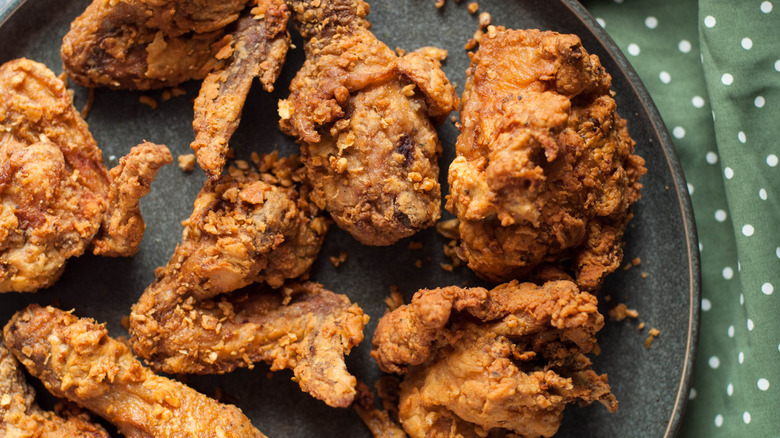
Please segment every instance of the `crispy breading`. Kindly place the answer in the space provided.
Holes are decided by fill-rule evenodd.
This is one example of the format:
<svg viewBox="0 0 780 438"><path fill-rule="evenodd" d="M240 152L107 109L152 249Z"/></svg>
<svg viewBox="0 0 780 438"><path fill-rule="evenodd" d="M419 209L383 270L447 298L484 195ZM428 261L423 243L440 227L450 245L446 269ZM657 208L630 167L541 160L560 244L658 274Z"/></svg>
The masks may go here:
<svg viewBox="0 0 780 438"><path fill-rule="evenodd" d="M172 160L166 146L147 143L133 149L110 175L103 163L102 154L84 121L75 109L64 85L46 66L26 59L16 59L0 66L0 292L16 291L29 292L51 285L58 279L68 258L81 255L99 234L93 250L96 254L117 255L131 255L136 252L143 230L143 223L138 210L138 198L145 195L158 169ZM130 220L128 224L117 224L124 219Z"/></svg>
<svg viewBox="0 0 780 438"><path fill-rule="evenodd" d="M56 308L33 305L15 314L5 327L4 334L8 347L32 375L40 379L48 390L56 396L66 398L86 408L116 425L121 433L129 437L152 437L156 438L191 437L219 438L224 437L264 437L237 407L220 403L178 382L155 374L134 358L128 346L109 337L104 326L86 318L80 318Z"/></svg>
<svg viewBox="0 0 780 438"><path fill-rule="evenodd" d="M622 258L622 237L625 226L632 215L630 206L640 198L640 177L645 173L644 160L633 153L635 144L628 134L625 120L617 115L615 101L610 92L611 80L595 55L588 55L577 36L531 30L497 30L482 37L479 51L472 57L461 110L461 132L457 144L457 157L450 166L447 209L459 217L462 256L479 276L497 282L518 278L561 279L560 269L572 273L583 290L597 291L606 275L618 267Z"/></svg>
<svg viewBox="0 0 780 438"><path fill-rule="evenodd" d="M417 291L410 304L388 313L380 320L374 336L372 355L384 372L406 373L400 392L399 420L410 437L486 436L490 433L512 433L525 437L551 436L558 430L565 405L576 401L586 404L599 401L611 412L617 409L617 402L608 385L606 375L599 376L589 368L591 364L585 355L596 346L595 333L603 327L604 320L597 310L597 299L586 292L580 292L574 283L567 281L548 282L542 286L514 281L491 289L450 287Z"/></svg>
<svg viewBox="0 0 780 438"><path fill-rule="evenodd" d="M440 214L440 194L438 158L442 150L431 118L441 121L459 104L456 92L439 67L446 52L438 49L424 48L400 58L368 30L368 4L360 0L321 1L317 0L289 0L296 26L305 39L306 61L292 82L288 99L279 102L280 128L298 139L313 188L312 198L320 207L330 212L337 224L366 245L388 245L434 224Z"/></svg>

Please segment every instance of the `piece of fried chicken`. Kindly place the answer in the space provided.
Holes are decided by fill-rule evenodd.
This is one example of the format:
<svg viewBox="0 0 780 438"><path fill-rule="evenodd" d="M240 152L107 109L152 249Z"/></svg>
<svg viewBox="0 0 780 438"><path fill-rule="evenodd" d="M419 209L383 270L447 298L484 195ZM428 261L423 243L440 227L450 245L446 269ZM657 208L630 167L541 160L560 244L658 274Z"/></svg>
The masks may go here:
<svg viewBox="0 0 780 438"><path fill-rule="evenodd" d="M104 326L86 318L80 318L56 308L33 305L15 314L5 327L4 334L9 349L32 375L40 379L51 393L74 402L113 423L128 438L220 437L264 437L237 407L220 403L179 382L155 374L134 358L128 346L109 337Z"/></svg>
<svg viewBox="0 0 780 438"><path fill-rule="evenodd" d="M363 339L362 329L367 320L361 309L342 295L338 295L312 283L283 285L286 280L305 276L318 254L329 223L308 199L303 168L295 156L281 160L272 154L263 160L261 172L236 173L206 183L195 202L195 209L184 227L183 240L167 265L156 272L157 280L149 286L133 309L130 318L131 340L134 350L156 369L169 373L222 373L260 361L270 362L273 369L292 368L303 390L333 406L348 406L355 395L355 378L347 372L343 357ZM258 287L229 297L219 296L256 282L264 282L281 290L276 292Z"/></svg>
<svg viewBox="0 0 780 438"><path fill-rule="evenodd" d="M27 384L19 363L6 347L1 333L0 336L0 436L8 438L31 438L35 437L46 438L111 438L102 426L92 422L87 414L71 409L56 413L42 410L35 401L35 390Z"/></svg>
<svg viewBox="0 0 780 438"><path fill-rule="evenodd" d="M70 97L62 81L43 65L26 59L16 59L0 66L0 292L32 292L51 285L59 278L69 257L80 256L91 244L94 254L113 256L131 256L137 251L145 226L139 210L139 198L146 195L159 169L173 160L167 147L146 142L133 148L109 174L103 163L101 152L88 130L87 125L75 110Z"/></svg>
<svg viewBox="0 0 780 438"><path fill-rule="evenodd" d="M615 101L610 92L611 80L595 55L588 55L577 36L531 30L498 30L486 34L471 61L461 111L461 133L457 142L457 157L450 166L447 209L458 216L462 257L480 277L497 282L518 278L561 278L561 273L549 274L563 267L573 272L579 287L589 291L597 290L607 275L618 267L622 258L622 235L631 215L631 205L640 198L640 177L645 173L644 160L633 153L635 142L629 137L625 121L617 115Z"/></svg>
<svg viewBox="0 0 780 438"><path fill-rule="evenodd" d="M306 62L291 83L289 98L279 102L280 128L298 139L313 189L312 198L320 207L330 212L337 224L363 243L371 245L389 245L435 223L440 214L440 190L437 161L441 148L432 120L441 122L458 104L457 94L439 67L447 52L427 47L400 58L369 31L368 4L360 0L288 0L295 24L305 40Z"/></svg>
<svg viewBox="0 0 780 438"><path fill-rule="evenodd" d="M617 409L617 401L610 391L606 375L599 376L590 369L591 363L585 355L596 346L595 333L602 328L604 320L597 310L596 297L579 291L574 283L567 281L549 282L541 286L513 281L491 289L449 287L417 292L410 303L387 314L380 320L374 336L372 354L384 372L407 373L400 389L399 418L405 431L412 437L482 436L511 433L524 437L550 437L556 433L566 404L576 402L584 404L600 401L611 413Z"/></svg>

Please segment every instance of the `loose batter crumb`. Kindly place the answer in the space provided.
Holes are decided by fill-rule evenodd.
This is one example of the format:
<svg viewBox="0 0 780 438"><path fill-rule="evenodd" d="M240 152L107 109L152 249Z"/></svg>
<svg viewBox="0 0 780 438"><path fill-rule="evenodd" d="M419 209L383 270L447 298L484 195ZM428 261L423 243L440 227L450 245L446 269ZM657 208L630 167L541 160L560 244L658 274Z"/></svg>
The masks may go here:
<svg viewBox="0 0 780 438"><path fill-rule="evenodd" d="M639 314L636 310L628 309L626 305L621 303L616 306L612 308L608 311L609 317L613 320L617 321L621 321L627 318L637 318Z"/></svg>
<svg viewBox="0 0 780 438"><path fill-rule="evenodd" d="M408 248L408 249L412 250L416 250L424 248L423 247L423 243L419 241L413 241L409 243Z"/></svg>
<svg viewBox="0 0 780 438"><path fill-rule="evenodd" d="M469 3L467 7L468 12L473 15L474 14L478 11L479 7L479 6L477 2L471 2L473 3Z"/></svg>
<svg viewBox="0 0 780 438"><path fill-rule="evenodd" d="M401 306L404 305L404 300L402 295L399 289L395 284L390 287L390 292L389 296L384 299L384 301L388 307L388 311L392 311Z"/></svg>
<svg viewBox="0 0 780 438"><path fill-rule="evenodd" d="M348 256L348 252L346 251L341 251L338 256L332 256L331 255L330 260L334 267L338 267L346 261Z"/></svg>
<svg viewBox="0 0 780 438"><path fill-rule="evenodd" d="M158 107L158 103L156 99L152 98L151 96L143 95L139 97L139 103L143 104L151 108L151 109L155 109Z"/></svg>
<svg viewBox="0 0 780 438"><path fill-rule="evenodd" d="M177 157L178 165L180 169L186 172L190 172L194 170L196 161L195 154L182 154Z"/></svg>

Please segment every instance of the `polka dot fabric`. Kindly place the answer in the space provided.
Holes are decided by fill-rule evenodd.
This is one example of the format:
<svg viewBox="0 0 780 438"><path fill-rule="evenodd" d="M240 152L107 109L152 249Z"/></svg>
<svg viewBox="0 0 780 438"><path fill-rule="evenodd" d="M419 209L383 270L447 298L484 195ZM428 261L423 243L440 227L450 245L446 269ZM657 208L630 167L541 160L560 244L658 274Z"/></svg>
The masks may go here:
<svg viewBox="0 0 780 438"><path fill-rule="evenodd" d="M780 0L727 2L710 0L690 1L668 0L584 0L584 4L624 52L652 96L670 132L685 173L697 223L702 266L702 321L694 378L679 437L779 437L780 372L780 293L774 293L780 281L780 142L775 134L780 118Z"/></svg>

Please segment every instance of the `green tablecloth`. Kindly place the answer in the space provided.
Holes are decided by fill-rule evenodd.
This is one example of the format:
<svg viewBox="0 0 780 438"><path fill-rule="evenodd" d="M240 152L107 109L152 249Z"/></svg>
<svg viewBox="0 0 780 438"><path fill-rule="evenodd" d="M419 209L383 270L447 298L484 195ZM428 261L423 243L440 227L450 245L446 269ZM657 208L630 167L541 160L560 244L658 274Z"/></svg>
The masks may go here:
<svg viewBox="0 0 780 438"><path fill-rule="evenodd" d="M774 133L780 126L780 1L740 0L582 0L584 4L626 54L652 96L674 140L691 196L699 236L702 267L702 324L692 387L680 437L780 437L780 272L780 169L778 163L780 144Z"/></svg>

